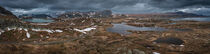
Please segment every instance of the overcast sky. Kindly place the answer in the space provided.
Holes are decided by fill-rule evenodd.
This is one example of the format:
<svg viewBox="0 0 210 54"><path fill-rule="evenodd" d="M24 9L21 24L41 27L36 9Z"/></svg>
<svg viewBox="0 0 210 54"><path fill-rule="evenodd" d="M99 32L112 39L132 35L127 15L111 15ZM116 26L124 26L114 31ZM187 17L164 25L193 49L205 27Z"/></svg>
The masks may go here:
<svg viewBox="0 0 210 54"><path fill-rule="evenodd" d="M193 13L204 14L210 14L210 0L1 0L0 5L8 9L14 13L18 14L21 13L27 14L28 13L47 13L56 12L73 11L82 11L99 10L104 10L108 9L113 10L114 13L158 13L174 11L181 11Z"/></svg>

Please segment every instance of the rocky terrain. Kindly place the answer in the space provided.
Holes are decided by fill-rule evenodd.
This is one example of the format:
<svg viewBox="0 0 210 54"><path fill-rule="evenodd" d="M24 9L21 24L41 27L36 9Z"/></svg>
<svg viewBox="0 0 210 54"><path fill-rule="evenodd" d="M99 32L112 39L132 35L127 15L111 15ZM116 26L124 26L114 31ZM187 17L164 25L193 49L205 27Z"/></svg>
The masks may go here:
<svg viewBox="0 0 210 54"><path fill-rule="evenodd" d="M111 17L110 18L96 17L91 18L87 17L81 17L73 16L73 18L66 17L64 16L59 19L55 19L55 21L47 23L35 23L20 21L21 20L13 21L6 21L2 20L3 23L1 25L2 29L0 29L0 54L209 54L210 44L210 36L209 21L184 20L178 21L172 20L173 18L166 18L161 16L159 17L140 17L142 16L128 17L128 16L120 18L120 17L115 18ZM16 22L20 22L21 25L17 26ZM3 14L2 10L0 8L0 12ZM0 17L1 19L5 18L6 17ZM68 15L74 15L73 13ZM5 26L9 24L11 26ZM15 17L11 19L16 19ZM23 24L28 24L27 25L22 25ZM7 16L10 17L10 15Z"/></svg>

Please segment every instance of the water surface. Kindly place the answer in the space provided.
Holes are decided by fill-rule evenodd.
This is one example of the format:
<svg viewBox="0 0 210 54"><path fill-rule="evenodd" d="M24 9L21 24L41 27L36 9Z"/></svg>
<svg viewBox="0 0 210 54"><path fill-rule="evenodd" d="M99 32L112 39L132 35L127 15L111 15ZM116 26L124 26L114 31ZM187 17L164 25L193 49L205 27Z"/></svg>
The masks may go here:
<svg viewBox="0 0 210 54"><path fill-rule="evenodd" d="M206 22L210 22L210 17L198 17L194 18L180 18L170 19L173 21L183 21L187 20L194 21Z"/></svg>
<svg viewBox="0 0 210 54"><path fill-rule="evenodd" d="M127 31L129 30L136 31L164 31L168 29L157 27L138 27L126 25L125 23L120 23L122 24L113 24L113 27L107 28L107 31L110 32L122 34L130 34L132 33Z"/></svg>
<svg viewBox="0 0 210 54"><path fill-rule="evenodd" d="M184 43L184 41L178 38L170 37L166 37L168 38L159 38L153 42L160 43L165 43L169 44L180 45Z"/></svg>
<svg viewBox="0 0 210 54"><path fill-rule="evenodd" d="M55 21L50 19L44 19L34 18L32 19L24 19L23 21L31 22L36 23L47 23Z"/></svg>

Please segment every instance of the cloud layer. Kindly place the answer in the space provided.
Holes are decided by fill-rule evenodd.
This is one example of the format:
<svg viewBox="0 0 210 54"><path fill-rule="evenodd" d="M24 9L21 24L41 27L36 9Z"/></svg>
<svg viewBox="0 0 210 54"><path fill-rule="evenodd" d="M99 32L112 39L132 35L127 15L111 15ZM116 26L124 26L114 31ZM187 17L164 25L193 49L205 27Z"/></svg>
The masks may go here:
<svg viewBox="0 0 210 54"><path fill-rule="evenodd" d="M5 6L11 8L18 8L27 9L40 8L47 7L51 9L62 10L66 10L83 9L81 10L86 9L108 9L118 6L131 6L136 4L141 0L1 0L0 5Z"/></svg>
<svg viewBox="0 0 210 54"><path fill-rule="evenodd" d="M210 0L151 0L149 1L151 2L147 3L155 7L164 8L168 9L179 8L193 7L209 7L210 5Z"/></svg>
<svg viewBox="0 0 210 54"><path fill-rule="evenodd" d="M97 10L111 9L112 10L115 12L120 13L145 13L160 12L176 10L179 10L192 8L207 8L207 10L210 6L210 0L1 0L0 5L5 7L13 11L14 11L18 12L18 10L27 12L46 12L42 10L36 10L37 9L43 9L49 12L50 11L62 11L69 10L80 11ZM200 9L202 10L204 9ZM36 11L34 11L35 9Z"/></svg>

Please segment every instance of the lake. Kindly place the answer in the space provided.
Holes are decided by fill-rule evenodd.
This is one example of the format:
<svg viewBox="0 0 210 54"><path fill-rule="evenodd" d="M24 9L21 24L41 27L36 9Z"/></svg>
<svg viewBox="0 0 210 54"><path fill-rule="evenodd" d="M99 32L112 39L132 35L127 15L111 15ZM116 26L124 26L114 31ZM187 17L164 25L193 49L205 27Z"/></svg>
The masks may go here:
<svg viewBox="0 0 210 54"><path fill-rule="evenodd" d="M130 34L132 33L127 31L129 30L136 31L164 31L168 29L157 27L138 27L127 25L123 23L119 23L121 24L113 24L113 27L112 27L105 29L109 32L117 33L122 34Z"/></svg>
<svg viewBox="0 0 210 54"><path fill-rule="evenodd" d="M34 18L32 19L23 19L23 21L36 23L49 23L55 21L50 19L44 19Z"/></svg>
<svg viewBox="0 0 210 54"><path fill-rule="evenodd" d="M195 21L206 22L210 22L210 17L196 17L192 18L180 18L170 19L173 21L186 21L184 20Z"/></svg>

